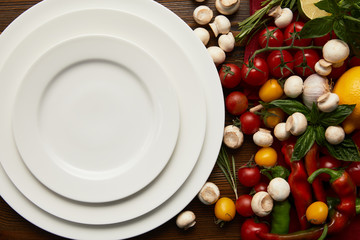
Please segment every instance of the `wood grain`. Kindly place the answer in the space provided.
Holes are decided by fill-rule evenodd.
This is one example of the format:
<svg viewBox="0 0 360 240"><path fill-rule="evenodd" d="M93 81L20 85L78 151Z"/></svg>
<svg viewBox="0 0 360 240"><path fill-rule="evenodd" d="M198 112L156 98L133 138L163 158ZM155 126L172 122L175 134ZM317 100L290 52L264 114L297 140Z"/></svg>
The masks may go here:
<svg viewBox="0 0 360 240"><path fill-rule="evenodd" d="M177 228L175 224L175 218L169 221L158 228L132 239L156 239L160 240L183 239L240 239L240 228L243 218L238 216L231 222L221 228L214 223L214 219L213 206L205 206L195 197L193 200L185 209L194 211L197 217L197 223L195 227L187 231L183 231ZM33 225L19 215L2 199L0 199L0 240L11 240L45 240L52 239L52 240L65 239L47 232ZM2 31L18 16L39 1L13 0L0 0L0 31ZM192 0L156 0L161 4L167 7L180 17L192 28L198 27L192 17L192 12L200 4ZM244 146L238 151L230 152L235 156L237 167L248 161L251 156L254 152L255 148L250 137L246 137ZM235 199L234 194L219 169L215 166L209 180L217 184L221 191L221 195ZM247 0L243 0L239 11L235 14L229 17L232 23L232 30L235 34L237 30L237 23L247 17L249 12L249 5ZM238 46L232 53L228 54L226 61L238 64L242 58L244 49ZM219 14L214 7L215 0L207 0L202 4L206 4L214 10L215 15ZM249 189L239 187L240 194L249 192ZM216 41L214 35L209 45L215 45ZM226 122L229 123L232 118L226 115Z"/></svg>

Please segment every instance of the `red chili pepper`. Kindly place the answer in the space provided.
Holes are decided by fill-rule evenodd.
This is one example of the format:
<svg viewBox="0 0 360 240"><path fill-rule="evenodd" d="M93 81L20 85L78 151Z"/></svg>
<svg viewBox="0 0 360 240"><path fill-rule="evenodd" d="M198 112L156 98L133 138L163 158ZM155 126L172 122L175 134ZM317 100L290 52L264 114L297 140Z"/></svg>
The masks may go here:
<svg viewBox="0 0 360 240"><path fill-rule="evenodd" d="M351 219L356 213L356 187L352 180L347 172L343 170L339 171L334 170L326 168L322 168L315 171L308 179L310 183L321 173L326 173L330 175L330 183L332 188L339 198L340 202L329 214L331 220L328 224L328 234L332 234L341 232L349 223ZM304 231L300 231L289 234L283 234L259 233L259 238L266 240L298 240L303 239L312 240L318 239L321 235L324 229L324 226L320 227L315 227Z"/></svg>
<svg viewBox="0 0 360 240"><path fill-rule="evenodd" d="M295 147L295 143L288 142L290 143L284 143L282 150L283 156L284 154L285 162L291 167L291 172L288 178L288 183L289 183L292 196L293 196L296 209L300 224L300 229L303 230L307 229L310 225L306 218L306 210L308 206L312 203L312 195L311 186L307 180L308 176L305 168L303 160L295 161L290 161Z"/></svg>
<svg viewBox="0 0 360 240"><path fill-rule="evenodd" d="M308 152L305 156L305 164L306 170L308 175L310 175L318 169L319 149L319 147L315 142ZM326 203L326 193L322 182L320 178L315 178L312 184L313 191L315 198L319 201Z"/></svg>

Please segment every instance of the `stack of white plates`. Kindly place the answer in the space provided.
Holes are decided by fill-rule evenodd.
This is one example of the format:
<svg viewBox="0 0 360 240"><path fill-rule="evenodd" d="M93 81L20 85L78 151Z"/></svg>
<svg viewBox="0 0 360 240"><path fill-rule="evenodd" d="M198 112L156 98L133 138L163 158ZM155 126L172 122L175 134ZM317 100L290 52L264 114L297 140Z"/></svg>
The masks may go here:
<svg viewBox="0 0 360 240"><path fill-rule="evenodd" d="M28 10L13 22L0 36L0 163L0 192L2 197L20 214L34 224L50 232L65 237L79 239L117 239L133 237L155 228L172 218L192 200L209 176L215 163L221 144L224 120L223 96L216 69L204 46L187 25L173 13L159 4L150 0L45 0Z"/></svg>

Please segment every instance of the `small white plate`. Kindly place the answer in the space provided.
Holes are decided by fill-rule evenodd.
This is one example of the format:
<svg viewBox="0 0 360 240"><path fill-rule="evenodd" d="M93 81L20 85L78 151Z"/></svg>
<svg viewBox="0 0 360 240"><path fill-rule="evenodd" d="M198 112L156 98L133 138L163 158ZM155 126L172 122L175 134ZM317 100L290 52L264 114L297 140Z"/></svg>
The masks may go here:
<svg viewBox="0 0 360 240"><path fill-rule="evenodd" d="M197 70L188 55L184 51L181 44L168 33L142 17L122 11L125 8L138 9L137 1L93 1L101 5L112 3L121 5L121 12L110 8L97 8L89 9L83 6L84 0L67 2L71 5L77 3L80 10L62 14L60 16L43 21L41 25L32 31L20 42L7 60L0 74L0 79L12 79L12 85L4 87L6 94L2 97L9 97L6 101L0 102L0 109L3 116L0 120L0 128L5 127L0 137L9 138L7 143L12 143L11 120L9 125L7 114L12 113L14 97L24 78L34 62L54 46L63 41L86 35L107 35L124 39L143 48L160 64L167 74L177 94L180 112L180 129L177 143L171 159L160 174L149 184L143 189L128 197L113 202L93 204L74 201L54 193L34 177L24 163L16 148L8 146L6 153L13 155L0 159L2 165L13 182L24 195L40 208L62 219L85 224L110 224L122 222L139 217L158 207L173 195L189 176L198 159L204 140L206 125L206 108L205 97L201 79L204 73ZM62 6L68 6L64 2L55 0L49 2L58 3ZM153 2L145 0L140 2L153 4ZM141 29L141 31L134 31L134 29ZM117 187L114 191L120 191ZM128 181L129 186L133 183ZM6 108L11 105L10 109ZM50 3L46 1L42 3Z"/></svg>
<svg viewBox="0 0 360 240"><path fill-rule="evenodd" d="M113 201L128 197L146 186L158 175L168 162L176 145L179 129L179 111L176 93L167 75L157 61L140 47L123 39L102 35L81 36L62 42L50 49L34 63L22 82L18 92L14 109L13 128L16 143L23 160L32 173L46 186L62 196L79 201L96 203Z"/></svg>

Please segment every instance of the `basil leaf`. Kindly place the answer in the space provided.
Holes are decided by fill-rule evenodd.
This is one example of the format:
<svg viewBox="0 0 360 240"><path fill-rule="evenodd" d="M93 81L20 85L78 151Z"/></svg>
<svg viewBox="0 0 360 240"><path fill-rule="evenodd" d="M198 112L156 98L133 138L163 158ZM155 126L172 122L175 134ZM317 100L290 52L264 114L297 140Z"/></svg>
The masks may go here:
<svg viewBox="0 0 360 240"><path fill-rule="evenodd" d="M350 137L346 137L344 141L341 143L337 145L333 145L329 143L326 140L325 145L331 155L339 160L346 161L356 161L356 162L360 161L360 156L358 148Z"/></svg>
<svg viewBox="0 0 360 240"><path fill-rule="evenodd" d="M320 9L325 11L329 13L334 13L334 10L331 3L330 2L326 0L321 0L323 1L320 1L314 4L314 5Z"/></svg>
<svg viewBox="0 0 360 240"><path fill-rule="evenodd" d="M309 122L313 124L316 124L318 122L320 115L318 114L320 114L315 102L313 102L312 108L310 113L309 116Z"/></svg>
<svg viewBox="0 0 360 240"><path fill-rule="evenodd" d="M324 146L325 142L326 142L325 135L325 128L323 126L319 125L314 128L315 132L315 139L318 145L323 146Z"/></svg>
<svg viewBox="0 0 360 240"><path fill-rule="evenodd" d="M345 23L344 23L343 19L339 19L336 21L334 21L333 25L333 29L336 35L342 40L346 42L349 42L347 33L348 29L348 28L345 27Z"/></svg>
<svg viewBox="0 0 360 240"><path fill-rule="evenodd" d="M338 125L344 121L353 111L355 107L355 105L339 105L334 111L327 113L322 112L319 116L319 123L326 127L329 126L333 126Z"/></svg>
<svg viewBox="0 0 360 240"><path fill-rule="evenodd" d="M265 168L261 170L261 173L267 177L271 180L274 178L279 177L285 179L287 179L290 174L290 171L284 167L279 165L271 168Z"/></svg>
<svg viewBox="0 0 360 240"><path fill-rule="evenodd" d="M296 142L292 156L291 161L297 161L304 157L306 154L310 149L314 143L316 138L316 136L314 128L312 125L309 125L306 130L304 134L299 137Z"/></svg>
<svg viewBox="0 0 360 240"><path fill-rule="evenodd" d="M298 101L294 100L275 100L269 103L270 106L277 107L281 109L286 113L289 115L291 115L296 112L298 112L302 113L308 118L309 113L310 115L310 110L304 105Z"/></svg>
<svg viewBox="0 0 360 240"><path fill-rule="evenodd" d="M315 38L323 36L332 31L335 18L332 16L324 16L326 17L316 18L311 20L306 23L300 32L300 37L303 38Z"/></svg>

